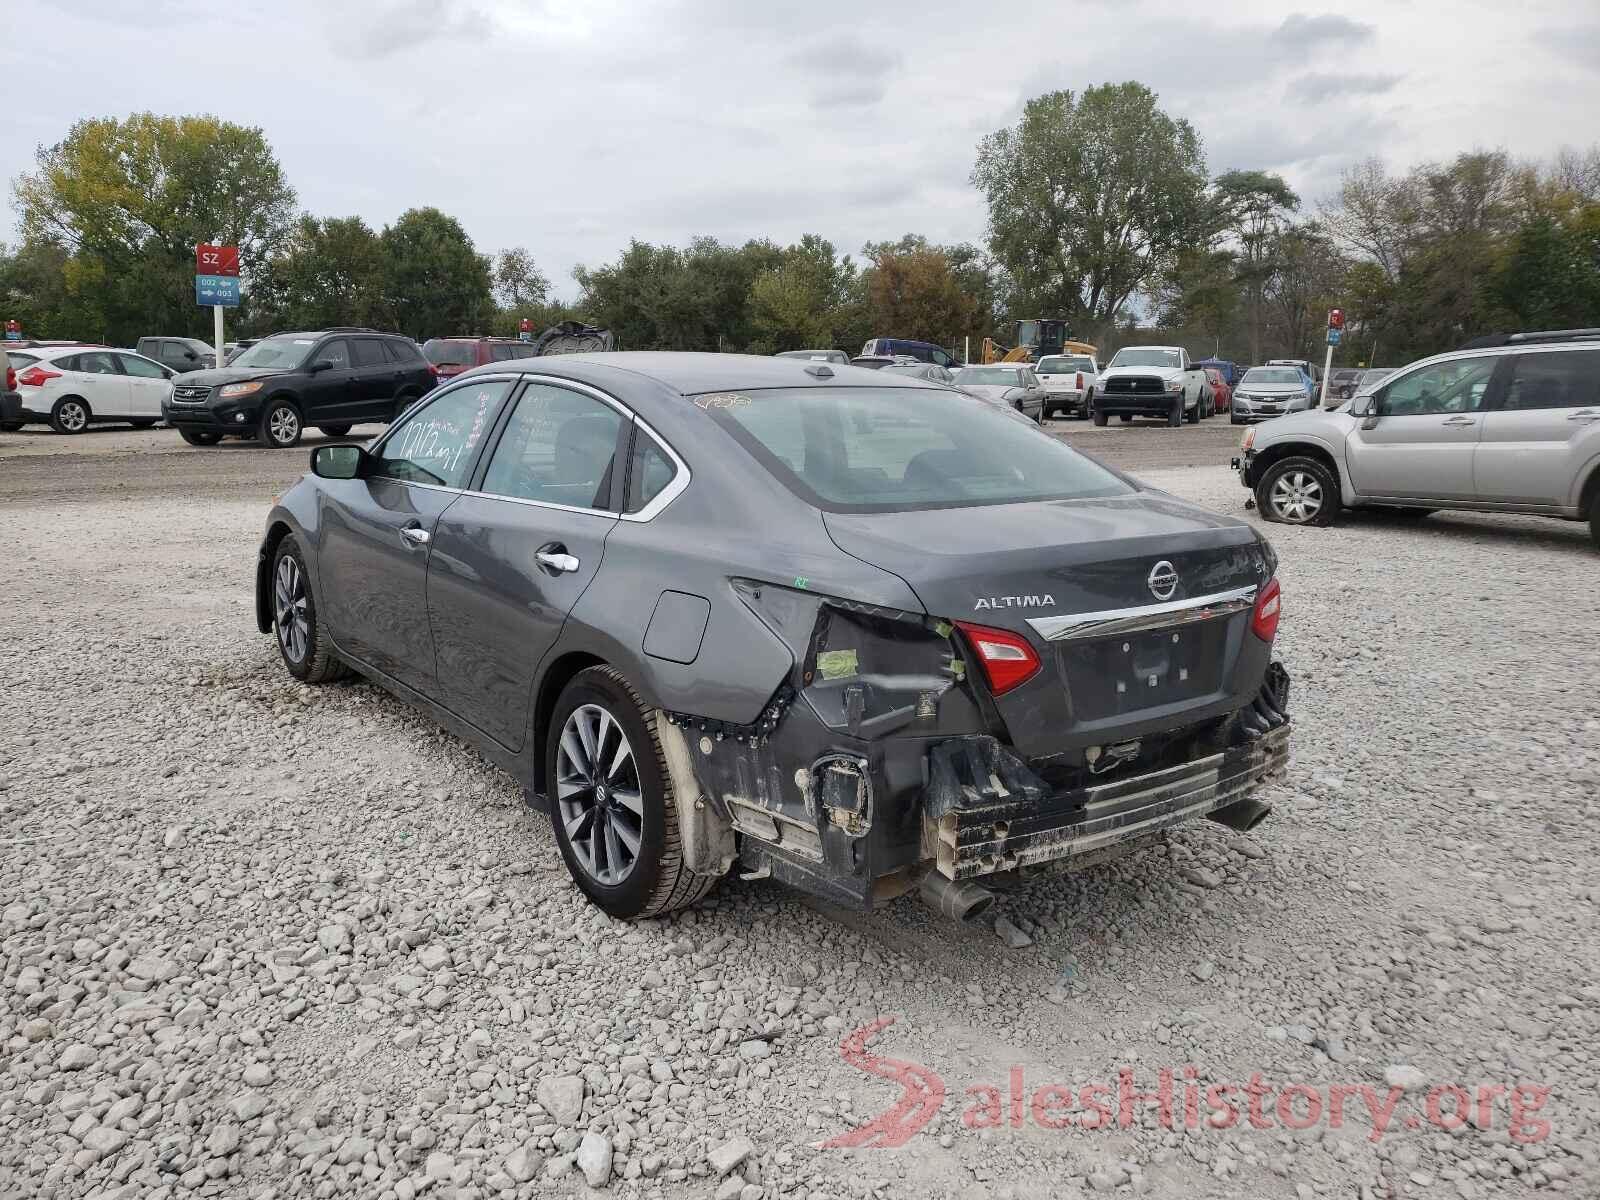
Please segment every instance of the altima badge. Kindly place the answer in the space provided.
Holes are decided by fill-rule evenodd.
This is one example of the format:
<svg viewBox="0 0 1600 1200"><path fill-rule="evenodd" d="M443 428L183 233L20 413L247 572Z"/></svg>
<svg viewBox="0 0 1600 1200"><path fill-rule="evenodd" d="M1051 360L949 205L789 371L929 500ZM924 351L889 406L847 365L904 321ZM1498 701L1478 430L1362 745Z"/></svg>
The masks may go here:
<svg viewBox="0 0 1600 1200"><path fill-rule="evenodd" d="M1179 576L1170 560L1161 560L1153 566L1147 579L1147 583L1152 594L1159 600L1169 600L1175 593L1179 583Z"/></svg>

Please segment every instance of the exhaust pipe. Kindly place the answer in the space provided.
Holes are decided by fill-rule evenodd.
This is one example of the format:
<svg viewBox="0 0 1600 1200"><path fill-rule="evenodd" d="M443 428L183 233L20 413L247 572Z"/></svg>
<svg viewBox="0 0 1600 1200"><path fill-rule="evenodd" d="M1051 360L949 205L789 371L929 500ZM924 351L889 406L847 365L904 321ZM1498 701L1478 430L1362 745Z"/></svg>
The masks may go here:
<svg viewBox="0 0 1600 1200"><path fill-rule="evenodd" d="M919 898L941 914L959 921L966 921L977 917L990 907L996 897L992 892L976 883L950 880L936 870L932 870L923 878L918 891Z"/></svg>
<svg viewBox="0 0 1600 1200"><path fill-rule="evenodd" d="M1243 799L1207 814L1210 819L1236 831L1249 832L1272 812L1271 806L1255 799Z"/></svg>

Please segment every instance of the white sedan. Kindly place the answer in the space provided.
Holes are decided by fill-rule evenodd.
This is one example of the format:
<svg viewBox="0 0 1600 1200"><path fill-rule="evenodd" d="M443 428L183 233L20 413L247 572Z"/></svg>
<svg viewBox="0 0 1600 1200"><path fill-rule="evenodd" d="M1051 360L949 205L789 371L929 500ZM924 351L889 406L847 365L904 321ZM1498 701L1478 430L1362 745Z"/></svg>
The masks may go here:
<svg viewBox="0 0 1600 1200"><path fill-rule="evenodd" d="M47 423L59 433L81 433L91 422L128 422L141 429L161 420L163 401L171 390L174 371L131 350L83 346L67 346L8 352L8 360L15 369L23 423Z"/></svg>

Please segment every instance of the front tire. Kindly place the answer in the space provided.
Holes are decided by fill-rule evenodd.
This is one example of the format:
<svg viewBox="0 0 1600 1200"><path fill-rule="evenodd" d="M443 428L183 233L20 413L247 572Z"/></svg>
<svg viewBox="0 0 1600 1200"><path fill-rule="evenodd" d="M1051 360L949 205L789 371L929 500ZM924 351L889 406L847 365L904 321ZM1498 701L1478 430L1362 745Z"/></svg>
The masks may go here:
<svg viewBox="0 0 1600 1200"><path fill-rule="evenodd" d="M550 811L558 846L573 880L590 901L614 918L629 920L653 917L692 905L710 891L717 877L691 874L684 865L674 796L656 728L657 714L646 707L625 677L608 666L595 666L582 671L569 682L557 702L546 737L545 770Z"/></svg>
<svg viewBox="0 0 1600 1200"><path fill-rule="evenodd" d="M1320 461L1307 457L1290 457L1271 464L1254 489L1258 508L1267 519L1287 524L1325 526L1331 524L1337 515L1340 504L1338 483L1331 470Z"/></svg>
<svg viewBox="0 0 1600 1200"><path fill-rule="evenodd" d="M1180 427L1183 423L1185 416L1183 402L1180 397L1174 404L1168 415L1167 423L1169 427L1174 428Z"/></svg>
<svg viewBox="0 0 1600 1200"><path fill-rule="evenodd" d="M218 444L222 438L222 434L184 428L179 428L179 435L187 443L194 446L212 446Z"/></svg>
<svg viewBox="0 0 1600 1200"><path fill-rule="evenodd" d="M85 430L91 418L91 413L88 403L79 397L69 396L58 401L53 408L50 419L50 425L58 434L79 434Z"/></svg>
<svg viewBox="0 0 1600 1200"><path fill-rule="evenodd" d="M276 550L271 579L274 635L282 659L291 676L305 683L320 684L341 678L348 674L348 669L334 650L331 639L320 621L304 556L295 534L283 537Z"/></svg>
<svg viewBox="0 0 1600 1200"><path fill-rule="evenodd" d="M1591 502L1588 518L1591 536L1596 548L1600 550L1600 491L1597 491Z"/></svg>
<svg viewBox="0 0 1600 1200"><path fill-rule="evenodd" d="M1091 417L1094 425L1098 427L1105 427L1108 423L1108 414L1098 409L1093 409L1091 412Z"/></svg>
<svg viewBox="0 0 1600 1200"><path fill-rule="evenodd" d="M286 449L297 445L303 433L303 425L300 413L294 404L286 400L268 401L261 415L257 433L257 437L261 445L268 448Z"/></svg>

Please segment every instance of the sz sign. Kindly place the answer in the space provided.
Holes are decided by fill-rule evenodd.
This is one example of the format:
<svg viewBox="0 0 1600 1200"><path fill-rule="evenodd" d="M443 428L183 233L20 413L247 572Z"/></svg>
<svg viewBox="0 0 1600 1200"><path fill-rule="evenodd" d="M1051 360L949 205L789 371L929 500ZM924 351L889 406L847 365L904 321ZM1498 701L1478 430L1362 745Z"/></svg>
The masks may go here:
<svg viewBox="0 0 1600 1200"><path fill-rule="evenodd" d="M196 247L196 275L201 275L237 277L239 273L239 250L237 245L201 244Z"/></svg>

